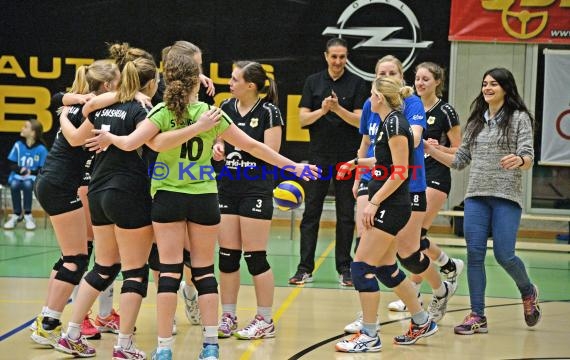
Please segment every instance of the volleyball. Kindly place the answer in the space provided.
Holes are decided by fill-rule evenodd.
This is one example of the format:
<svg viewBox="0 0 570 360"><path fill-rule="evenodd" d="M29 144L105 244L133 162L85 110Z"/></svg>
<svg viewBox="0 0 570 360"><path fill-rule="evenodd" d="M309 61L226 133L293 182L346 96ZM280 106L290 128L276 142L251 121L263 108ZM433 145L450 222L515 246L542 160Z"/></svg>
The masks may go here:
<svg viewBox="0 0 570 360"><path fill-rule="evenodd" d="M287 180L280 183L273 191L274 200L277 205L279 210L286 211L298 208L302 204L305 195L302 186L298 183L294 181Z"/></svg>

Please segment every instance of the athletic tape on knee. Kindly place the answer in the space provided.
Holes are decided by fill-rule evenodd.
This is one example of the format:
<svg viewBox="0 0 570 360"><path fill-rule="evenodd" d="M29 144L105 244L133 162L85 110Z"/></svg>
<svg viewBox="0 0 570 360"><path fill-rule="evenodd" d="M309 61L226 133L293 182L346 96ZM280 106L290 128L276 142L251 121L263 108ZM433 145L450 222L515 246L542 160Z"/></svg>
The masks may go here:
<svg viewBox="0 0 570 360"><path fill-rule="evenodd" d="M160 263L159 268L160 274L158 282L158 293L166 292L175 293L178 291L182 277L184 263L172 264L166 264ZM177 274L177 277L165 274Z"/></svg>
<svg viewBox="0 0 570 360"><path fill-rule="evenodd" d="M93 269L86 274L85 279L87 283L100 292L108 288L113 282L117 276L120 271L121 267L121 263L114 264L111 266L103 266L95 262Z"/></svg>
<svg viewBox="0 0 570 360"><path fill-rule="evenodd" d="M403 282L406 277L404 273L399 269L396 263L390 265L380 266L376 268L375 273L378 279L385 286L389 288L393 288L397 286L402 282Z"/></svg>
<svg viewBox="0 0 570 360"><path fill-rule="evenodd" d="M64 255L62 259L63 263L60 267L55 276L55 279L74 285L78 285L87 269L89 260L87 254L77 254L79 255L65 256ZM72 270L66 267L65 264L70 264L70 263L75 265L75 270Z"/></svg>
<svg viewBox="0 0 570 360"><path fill-rule="evenodd" d="M430 262L429 258L425 255L418 249L418 250L408 257L406 258L401 258L398 254L398 258L402 266L409 271L414 274L420 274L424 272L429 266Z"/></svg>
<svg viewBox="0 0 570 360"><path fill-rule="evenodd" d="M378 281L376 278L375 271L376 268L364 262L351 262L351 271L353 283L356 290L360 292L376 292L380 290L379 288Z"/></svg>
<svg viewBox="0 0 570 360"><path fill-rule="evenodd" d="M158 248L156 243L153 243L149 254L148 262L149 268L153 270L154 271L160 271L159 268L160 263L159 256Z"/></svg>
<svg viewBox="0 0 570 360"><path fill-rule="evenodd" d="M145 264L143 267L135 269L126 270L121 272L123 279L123 284L121 288L121 293L136 293L140 295L144 298L147 294L148 280L148 275L149 267ZM141 278L141 281L135 280L137 278Z"/></svg>
<svg viewBox="0 0 570 360"><path fill-rule="evenodd" d="M247 264L249 272L252 276L260 275L266 272L271 268L269 262L268 264L267 258L266 251L252 251L250 252L244 252L244 258Z"/></svg>
<svg viewBox="0 0 570 360"><path fill-rule="evenodd" d="M221 247L219 250L219 264L218 266L220 271L226 273L232 273L238 271L240 268L241 250L231 249Z"/></svg>

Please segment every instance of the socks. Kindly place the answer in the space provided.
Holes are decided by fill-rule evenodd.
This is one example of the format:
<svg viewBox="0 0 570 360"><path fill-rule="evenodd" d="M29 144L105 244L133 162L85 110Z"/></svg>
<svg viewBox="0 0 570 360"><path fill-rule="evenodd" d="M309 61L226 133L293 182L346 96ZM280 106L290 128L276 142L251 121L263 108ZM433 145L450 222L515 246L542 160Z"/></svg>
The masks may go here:
<svg viewBox="0 0 570 360"><path fill-rule="evenodd" d="M424 310L412 315L412 322L417 325L422 325L426 323L429 319L428 313Z"/></svg>
<svg viewBox="0 0 570 360"><path fill-rule="evenodd" d="M236 315L237 304L222 304L222 313L226 313L231 314L235 319Z"/></svg>
<svg viewBox="0 0 570 360"><path fill-rule="evenodd" d="M81 331L80 324L76 323L69 322L68 324L67 333L67 337L72 340L77 340L79 339L81 335Z"/></svg>
<svg viewBox="0 0 570 360"><path fill-rule="evenodd" d="M371 337L375 337L377 332L377 324L375 323L364 323L363 321L362 325L363 325L362 331L367 335Z"/></svg>
<svg viewBox="0 0 570 360"><path fill-rule="evenodd" d="M215 326L204 326L203 334L204 338L204 344L217 344L218 342L218 327L217 325Z"/></svg>
<svg viewBox="0 0 570 360"><path fill-rule="evenodd" d="M433 295L437 297L438 298L442 298L446 296L448 291L448 290L444 282L442 282L440 287L437 289L433 289Z"/></svg>
<svg viewBox="0 0 570 360"><path fill-rule="evenodd" d="M98 314L100 318L106 318L111 314L113 305L113 284L111 284L108 288L101 292L98 298L99 300L99 314Z"/></svg>
<svg viewBox="0 0 570 360"><path fill-rule="evenodd" d="M440 255L434 262L434 263L440 267L442 267L447 264L450 260L450 259L446 253L442 251Z"/></svg>
<svg viewBox="0 0 570 360"><path fill-rule="evenodd" d="M132 345L132 334L126 334L120 333L118 334L117 345L120 347L124 349L129 349Z"/></svg>
<svg viewBox="0 0 570 360"><path fill-rule="evenodd" d="M272 315L271 317L272 312L272 308L270 307L257 307L257 314L262 316L267 323L271 323L272 319Z"/></svg>
<svg viewBox="0 0 570 360"><path fill-rule="evenodd" d="M164 338L158 337L158 350L167 349L172 349L172 346L174 342L174 337L170 336L172 337Z"/></svg>

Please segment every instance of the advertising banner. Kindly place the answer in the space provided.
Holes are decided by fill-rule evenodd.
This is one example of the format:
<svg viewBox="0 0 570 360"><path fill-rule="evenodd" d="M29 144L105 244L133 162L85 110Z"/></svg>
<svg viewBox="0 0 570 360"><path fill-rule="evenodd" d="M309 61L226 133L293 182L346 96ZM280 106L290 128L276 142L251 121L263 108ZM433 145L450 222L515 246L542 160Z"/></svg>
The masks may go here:
<svg viewBox="0 0 570 360"><path fill-rule="evenodd" d="M570 0L452 0L449 40L454 41L508 42L539 43L549 43L570 44Z"/></svg>
<svg viewBox="0 0 570 360"><path fill-rule="evenodd" d="M545 49L544 54L545 58L544 81L544 100L543 104L541 158L540 165L570 166L570 93L569 89L570 79L570 51Z"/></svg>

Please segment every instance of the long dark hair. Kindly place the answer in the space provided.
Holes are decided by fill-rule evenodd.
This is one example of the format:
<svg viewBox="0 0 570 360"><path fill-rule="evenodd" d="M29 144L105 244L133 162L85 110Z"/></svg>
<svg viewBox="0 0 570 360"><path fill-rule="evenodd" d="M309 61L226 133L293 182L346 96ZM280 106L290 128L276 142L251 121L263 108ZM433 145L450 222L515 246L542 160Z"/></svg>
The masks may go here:
<svg viewBox="0 0 570 360"><path fill-rule="evenodd" d="M526 106L518 91L514 77L508 69L504 68L494 68L484 72L482 80L488 75L497 81L505 93L504 103L498 113L501 113L502 120L497 123L500 130L500 136L498 140L499 146L503 147L510 148L509 140L510 122L515 111L526 112L534 125L534 118ZM484 119L484 115L488 108L488 104L485 100L481 90L479 94L472 103L470 107L470 115L467 121L465 139L464 141L470 146L474 145L475 140L485 125Z"/></svg>
<svg viewBox="0 0 570 360"><path fill-rule="evenodd" d="M275 81L267 75L265 70L260 63L251 61L236 61L234 64L237 68L241 69L243 77L246 82L251 82L255 84L258 92L266 90L266 95L263 99L264 102L269 102L278 105L278 100L277 85ZM266 87L266 80L270 84Z"/></svg>

